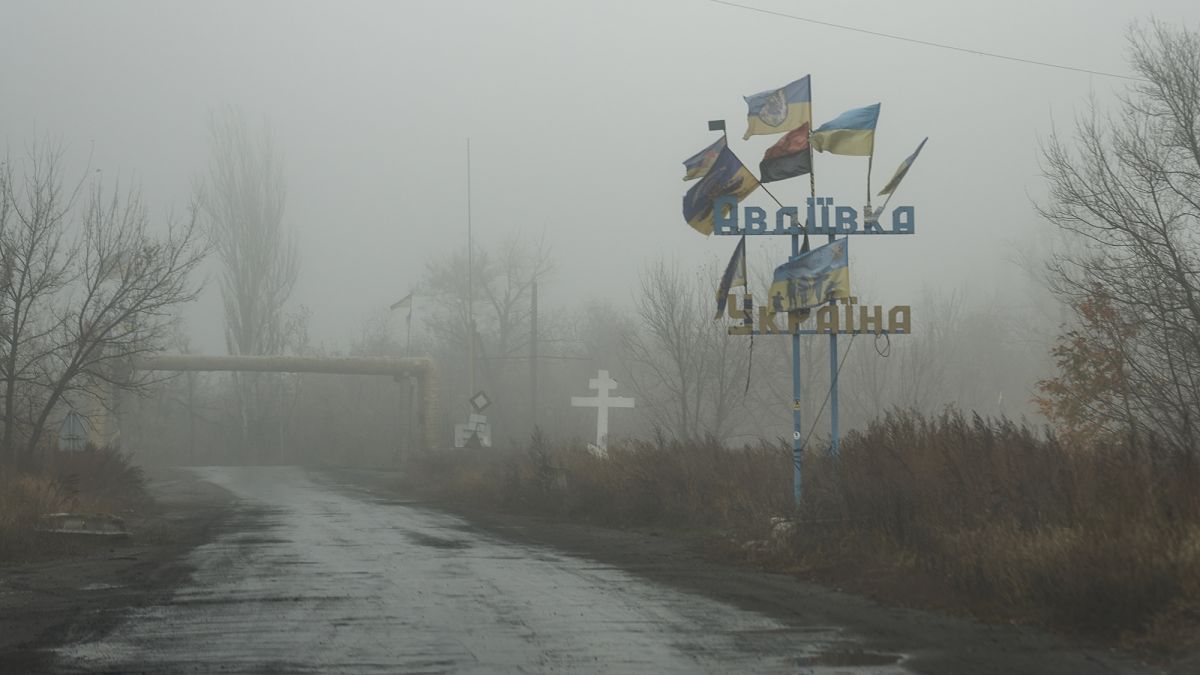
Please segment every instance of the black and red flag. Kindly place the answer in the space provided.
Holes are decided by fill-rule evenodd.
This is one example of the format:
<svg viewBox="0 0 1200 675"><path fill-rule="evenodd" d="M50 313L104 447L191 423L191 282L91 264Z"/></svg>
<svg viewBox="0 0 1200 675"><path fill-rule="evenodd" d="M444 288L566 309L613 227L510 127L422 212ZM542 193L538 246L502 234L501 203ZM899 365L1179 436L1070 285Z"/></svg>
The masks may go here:
<svg viewBox="0 0 1200 675"><path fill-rule="evenodd" d="M760 164L760 183L766 183L785 179L810 173L812 167L811 150L809 144L809 125L806 121L802 126L789 132L766 151Z"/></svg>

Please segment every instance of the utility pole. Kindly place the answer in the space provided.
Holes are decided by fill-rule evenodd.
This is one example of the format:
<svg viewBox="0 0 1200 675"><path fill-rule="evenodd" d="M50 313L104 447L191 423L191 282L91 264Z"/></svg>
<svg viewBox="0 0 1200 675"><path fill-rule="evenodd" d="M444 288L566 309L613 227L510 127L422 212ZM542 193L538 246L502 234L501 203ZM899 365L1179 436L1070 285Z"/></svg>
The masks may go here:
<svg viewBox="0 0 1200 675"><path fill-rule="evenodd" d="M538 358L538 316L538 292L536 278L531 283L530 343L529 348L530 390L530 434L532 435L537 428L538 386L537 362Z"/></svg>
<svg viewBox="0 0 1200 675"><path fill-rule="evenodd" d="M468 136L467 141L467 235L468 253L468 296L467 300L468 320L468 331L470 382L470 390L467 394L468 397L473 396L477 390L476 375L476 348L475 344L476 332L473 311L473 244L471 190L471 163L470 140Z"/></svg>

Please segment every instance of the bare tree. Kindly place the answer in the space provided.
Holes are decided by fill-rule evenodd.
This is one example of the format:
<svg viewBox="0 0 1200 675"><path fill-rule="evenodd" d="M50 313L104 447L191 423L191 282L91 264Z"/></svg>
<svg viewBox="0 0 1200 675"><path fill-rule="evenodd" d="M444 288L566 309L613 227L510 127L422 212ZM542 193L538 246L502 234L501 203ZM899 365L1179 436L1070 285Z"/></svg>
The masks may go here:
<svg viewBox="0 0 1200 675"><path fill-rule="evenodd" d="M71 280L77 249L66 237L66 223L77 192L65 193L60 174L61 150L51 146L31 146L27 154L25 178L18 186L11 162L5 162L0 178L0 262L3 266L3 276L0 280L0 317L4 321L0 334L0 376L3 380L3 404L4 427L0 447L6 460L15 460L21 396L28 398L27 387L36 384L43 375L39 371L48 353L56 348L53 337L60 325L51 311L53 300Z"/></svg>
<svg viewBox="0 0 1200 675"><path fill-rule="evenodd" d="M713 291L710 282L714 274L698 275L691 279L675 264L660 260L643 271L636 306L639 322L635 330L626 335L625 347L631 383L653 424L677 438L692 439L710 435L723 441L732 430L736 412L740 407L745 381L747 353L744 338L728 335L724 323L712 321Z"/></svg>
<svg viewBox="0 0 1200 675"><path fill-rule="evenodd" d="M133 370L133 361L140 355L159 350L169 341L176 319L174 311L181 304L194 300L200 291L192 276L207 252L207 243L198 230L194 213L182 224L168 223L166 235L152 236L139 192L130 189L122 198L117 189L108 194L98 184L91 194L84 220L75 277L67 293L58 324L56 348L48 353L42 371L46 378L45 397L32 425L26 453L33 453L50 417L63 398L75 392L108 403L110 391L143 391L149 380Z"/></svg>
<svg viewBox="0 0 1200 675"><path fill-rule="evenodd" d="M544 280L555 270L550 249L544 238L533 240L515 234L496 245L477 251L474 256L474 307L476 331L487 338L489 352L495 356L509 356L519 353L527 346L531 286ZM422 287L425 293L439 301L439 305L425 315L425 322L438 338L450 341L465 352L468 344L468 307L467 254L462 252L428 262Z"/></svg>
<svg viewBox="0 0 1200 675"><path fill-rule="evenodd" d="M9 169L1 182L0 258L3 262L5 283L0 284L0 314L4 319L0 371L5 385L4 442L7 456L27 466L44 435L48 422L64 402L88 398L107 406L113 391L142 391L147 383L132 371L132 361L140 354L160 349L169 336L176 307L195 298L198 289L190 277L207 251L207 242L199 236L194 216L182 225L167 224L165 235L153 236L138 191L105 190L99 182L92 185L77 229L69 227L75 194L63 192L59 178L61 153L53 149L42 151L33 148L23 184L19 189Z"/></svg>
<svg viewBox="0 0 1200 675"><path fill-rule="evenodd" d="M296 238L283 225L286 189L282 166L268 126L257 133L251 131L243 116L231 108L210 116L209 129L212 148L207 174L198 191L199 203L215 237L216 249L222 264L221 287L225 310L227 350L232 354L253 355L276 354L283 352L290 336L285 304L292 295L299 271ZM250 443L250 435L260 435L266 414L262 399L268 392L258 385L277 383L277 378L250 375L235 378L243 430L243 443Z"/></svg>
<svg viewBox="0 0 1200 675"><path fill-rule="evenodd" d="M1094 385L1102 380L1109 391L1099 393L1091 386L1066 387L1047 392L1060 411L1073 410L1094 421L1164 435L1182 447L1193 448L1197 440L1197 410L1200 405L1200 157L1200 33L1155 22L1145 29L1136 27L1130 31L1131 63L1143 81L1126 92L1116 115L1104 117L1093 103L1088 113L1076 120L1074 140L1053 135L1043 146L1044 171L1050 190L1048 202L1039 207L1042 216L1066 234L1065 247L1048 263L1052 288L1076 314L1059 365L1090 364L1086 355L1115 350L1115 371L1098 378L1078 376L1068 380Z"/></svg>
<svg viewBox="0 0 1200 675"><path fill-rule="evenodd" d="M507 365L526 364L530 336L529 317L533 284L543 282L555 271L551 251L544 238L532 239L517 234L474 253L473 298L468 288L468 257L465 251L429 261L421 292L434 301L422 304L421 318L432 336L444 367L440 379L450 401L465 401L473 392L467 391L471 377L467 356L473 338L476 347L478 373L492 392L524 390L520 383L527 378L524 369L514 373ZM505 427L505 419L512 421L526 418L514 403L518 399L497 397L491 410L494 418L493 436L515 432L516 424ZM473 304L474 332L472 336L468 304L469 297Z"/></svg>

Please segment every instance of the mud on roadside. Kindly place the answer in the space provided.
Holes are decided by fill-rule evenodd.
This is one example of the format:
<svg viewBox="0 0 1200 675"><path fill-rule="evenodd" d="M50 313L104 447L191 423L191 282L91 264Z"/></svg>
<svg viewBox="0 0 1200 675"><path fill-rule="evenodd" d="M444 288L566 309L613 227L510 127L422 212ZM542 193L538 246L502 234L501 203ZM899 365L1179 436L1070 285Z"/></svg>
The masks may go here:
<svg viewBox="0 0 1200 675"><path fill-rule="evenodd" d="M0 564L0 672L38 672L50 668L51 650L58 645L94 638L107 633L128 610L160 602L191 575L185 556L195 547L211 540L225 525L230 514L231 494L198 478L186 469L166 469L149 472L149 488L155 502L144 510L125 519L131 536L76 543L61 555L51 559L15 564Z"/></svg>

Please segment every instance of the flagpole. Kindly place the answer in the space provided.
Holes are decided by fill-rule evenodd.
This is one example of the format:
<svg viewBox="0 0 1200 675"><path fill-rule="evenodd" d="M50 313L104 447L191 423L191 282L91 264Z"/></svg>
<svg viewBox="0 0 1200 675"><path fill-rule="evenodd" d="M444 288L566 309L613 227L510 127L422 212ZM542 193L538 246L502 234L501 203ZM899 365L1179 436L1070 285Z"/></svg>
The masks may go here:
<svg viewBox="0 0 1200 675"><path fill-rule="evenodd" d="M796 507L800 506L802 498L802 452L803 446L802 421L800 403L802 393L800 351L800 333L792 333L793 418L793 494ZM791 235L792 251L789 260L793 261L801 255L801 233L795 232ZM759 185L773 201L782 208L783 205L756 175ZM751 175L755 175L730 148L730 152ZM810 169L810 188L815 190L815 180ZM807 243L807 226L803 236ZM748 269L745 274L748 278Z"/></svg>
<svg viewBox="0 0 1200 675"><path fill-rule="evenodd" d="M836 459L840 451L839 406L838 382L839 378L838 358L838 334L836 330L831 330L829 338L830 390L829 396L831 404L830 411L831 453ZM811 137L813 124L810 120L810 134L809 151L812 158L810 170L810 198L816 200L815 179L815 153L812 148ZM835 235L831 232L826 239L831 244L835 239ZM836 306L836 300L831 300L829 306ZM810 119L811 117L811 101L810 103Z"/></svg>
<svg viewBox="0 0 1200 675"><path fill-rule="evenodd" d="M868 157L868 165L866 181L866 204L869 208L872 196L871 187L871 178L873 159L873 146L872 148L872 152Z"/></svg>
<svg viewBox="0 0 1200 675"><path fill-rule="evenodd" d="M410 298L409 311L406 320L406 335L405 356L407 357L411 356L411 344L412 322L412 317L415 300L415 296L410 293Z"/></svg>

